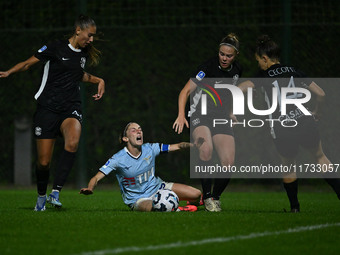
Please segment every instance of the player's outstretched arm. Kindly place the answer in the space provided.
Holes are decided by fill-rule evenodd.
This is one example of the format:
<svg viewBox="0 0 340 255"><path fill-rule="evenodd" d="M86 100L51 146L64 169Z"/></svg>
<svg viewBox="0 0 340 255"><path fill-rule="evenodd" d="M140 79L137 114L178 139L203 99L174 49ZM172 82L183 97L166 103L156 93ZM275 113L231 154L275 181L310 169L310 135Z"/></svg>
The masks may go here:
<svg viewBox="0 0 340 255"><path fill-rule="evenodd" d="M238 86L242 91L243 93L247 93L248 88L253 88L255 87L254 83L249 80L245 81L239 84Z"/></svg>
<svg viewBox="0 0 340 255"><path fill-rule="evenodd" d="M92 177L88 184L88 187L86 188L82 188L79 193L80 194L89 195L93 194L93 191L95 187L96 187L98 182L105 177L105 176L106 175L99 171L94 177Z"/></svg>
<svg viewBox="0 0 340 255"><path fill-rule="evenodd" d="M178 150L187 149L193 146L191 143L187 142L180 142L182 143L172 144L170 145L169 152L175 151Z"/></svg>
<svg viewBox="0 0 340 255"><path fill-rule="evenodd" d="M95 76L85 72L84 73L82 81L85 82L87 82L95 84L98 84L98 89L97 94L93 95L92 97L96 100L97 100L101 99L105 91L105 83L103 79Z"/></svg>
<svg viewBox="0 0 340 255"><path fill-rule="evenodd" d="M8 70L6 71L0 71L0 78L5 78L14 73L28 70L30 67L40 61L39 59L34 56L33 56L28 59L24 61L17 64Z"/></svg>
<svg viewBox="0 0 340 255"><path fill-rule="evenodd" d="M189 96L191 92L195 89L197 85L190 80L189 80L181 91L178 98L178 115L173 125L173 130L174 128L175 132L179 134L182 133L184 126L185 125L188 129L189 127L189 125L185 117L185 107Z"/></svg>

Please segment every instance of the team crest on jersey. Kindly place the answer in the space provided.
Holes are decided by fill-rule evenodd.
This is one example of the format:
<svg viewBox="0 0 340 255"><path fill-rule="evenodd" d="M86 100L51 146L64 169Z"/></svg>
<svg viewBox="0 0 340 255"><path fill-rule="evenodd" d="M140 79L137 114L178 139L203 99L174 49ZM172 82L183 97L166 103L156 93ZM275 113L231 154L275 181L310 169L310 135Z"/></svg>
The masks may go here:
<svg viewBox="0 0 340 255"><path fill-rule="evenodd" d="M80 64L83 69L85 67L86 59L85 57L82 57L80 61Z"/></svg>
<svg viewBox="0 0 340 255"><path fill-rule="evenodd" d="M35 128L35 134L36 136L40 136L42 133L42 128L38 126Z"/></svg>
<svg viewBox="0 0 340 255"><path fill-rule="evenodd" d="M236 87L237 82L239 79L239 75L237 74L236 73L233 77L233 83L232 81L233 85L235 85Z"/></svg>
<svg viewBox="0 0 340 255"><path fill-rule="evenodd" d="M148 164L150 164L149 159L150 161L151 156L149 156L143 159L143 160L147 161Z"/></svg>
<svg viewBox="0 0 340 255"><path fill-rule="evenodd" d="M40 53L46 50L47 48L47 46L45 45L37 51Z"/></svg>

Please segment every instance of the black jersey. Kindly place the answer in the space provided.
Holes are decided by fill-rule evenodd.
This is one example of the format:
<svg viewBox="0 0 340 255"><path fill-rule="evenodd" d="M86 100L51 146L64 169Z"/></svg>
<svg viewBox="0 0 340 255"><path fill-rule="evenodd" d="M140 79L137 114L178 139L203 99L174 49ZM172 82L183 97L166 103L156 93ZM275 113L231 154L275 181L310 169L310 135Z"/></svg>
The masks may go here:
<svg viewBox="0 0 340 255"><path fill-rule="evenodd" d="M265 94L265 100L269 109L273 103L272 90L275 86L280 92L282 87L286 87L293 88L298 87L307 89L312 82L312 80L308 79L304 73L291 66L284 65L276 64L265 70L260 71L257 76L267 78L265 79L260 79L260 82L255 83L257 88L260 84ZM269 116L272 119L278 119L279 117L287 119L299 119L304 115L301 110L297 108L294 104L287 104L286 115L282 116L280 107L281 103L280 93L279 91L277 101L278 101L278 105L275 112ZM286 96L291 99L304 97L303 93L291 93Z"/></svg>
<svg viewBox="0 0 340 255"><path fill-rule="evenodd" d="M218 56L217 56L210 59L204 63L199 66L193 76L193 80L198 86L192 98L190 108L189 117L195 112L200 110L200 104L199 104L202 93L202 88L205 88L205 82L204 78L215 78L218 83L220 78L230 78L229 84L236 85L240 76L242 75L242 68L238 62L235 60L228 70L223 70L219 64L219 60ZM215 109L224 115L229 115L225 118L229 117L230 109L231 95L229 91L226 93L221 93L221 100L224 104L223 103L223 107L216 109L213 101L208 99L207 104L207 108L212 110ZM212 86L214 84L207 84ZM203 77L201 76L203 72Z"/></svg>
<svg viewBox="0 0 340 255"><path fill-rule="evenodd" d="M41 84L39 89L35 96L39 104L55 112L61 112L66 110L73 106L81 104L80 88L79 84L84 74L84 67L86 62L87 54L86 50L82 49L76 49L70 44L68 40L61 40L43 46L34 56L45 63Z"/></svg>

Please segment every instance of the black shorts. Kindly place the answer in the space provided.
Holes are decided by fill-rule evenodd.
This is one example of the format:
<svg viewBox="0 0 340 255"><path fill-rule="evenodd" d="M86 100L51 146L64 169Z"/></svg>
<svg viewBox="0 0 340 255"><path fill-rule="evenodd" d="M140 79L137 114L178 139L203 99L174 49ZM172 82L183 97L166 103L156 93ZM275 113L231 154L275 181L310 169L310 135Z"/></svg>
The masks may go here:
<svg viewBox="0 0 340 255"><path fill-rule="evenodd" d="M293 127L283 127L279 126L274 129L276 138L274 139L274 143L279 154L285 157L291 158L295 158L298 153L299 145L307 149L312 149L316 150L318 148L320 141L320 136L317 124L313 117L309 116L299 118L297 126Z"/></svg>
<svg viewBox="0 0 340 255"><path fill-rule="evenodd" d="M209 115L203 116L199 114L193 114L190 118L190 130L191 136L196 127L205 126L209 128L211 133L212 137L217 134L223 134L227 135L234 136L234 133L232 127L230 123L230 119L223 116L222 120L226 120L227 123L222 123L223 121L220 122L214 126L214 119L219 119L214 115Z"/></svg>
<svg viewBox="0 0 340 255"><path fill-rule="evenodd" d="M82 124L82 112L80 106L76 106L62 112L55 112L50 110L45 107L38 105L37 109L34 115L33 122L34 136L38 139L53 139L61 135L60 127L63 121L68 118L73 118L77 119Z"/></svg>

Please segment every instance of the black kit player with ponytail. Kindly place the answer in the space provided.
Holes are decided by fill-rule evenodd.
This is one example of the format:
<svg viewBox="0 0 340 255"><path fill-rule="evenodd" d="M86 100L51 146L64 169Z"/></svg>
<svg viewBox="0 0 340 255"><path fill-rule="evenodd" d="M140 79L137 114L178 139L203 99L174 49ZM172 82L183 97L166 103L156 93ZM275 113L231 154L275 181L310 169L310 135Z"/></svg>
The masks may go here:
<svg viewBox="0 0 340 255"><path fill-rule="evenodd" d="M26 60L17 64L8 70L0 72L0 78L4 78L9 76L14 73L27 70L32 66L41 61L44 63L44 70L40 87L35 96L37 103L37 109L34 115L34 134L36 139L37 151L36 173L38 197L37 202L35 207L35 211L45 211L45 202L49 202L52 206L61 207L62 205L59 199L59 193L64 185L73 165L75 158L81 134L81 129L82 115L80 89L80 82L88 82L97 85L97 92L93 97L95 101L101 99L105 91L105 83L103 79L88 73L84 70L87 58L89 58L90 64L95 65L99 63L99 56L100 52L92 45L97 28L93 19L84 15L80 15L75 21L73 33L69 38L49 43L40 48L33 56ZM58 136L62 136L64 140L64 148L58 162L51 194L47 198L46 194L50 172L50 167L55 141Z"/></svg>
<svg viewBox="0 0 340 255"><path fill-rule="evenodd" d="M198 149L199 157L199 164L203 166L209 166L214 165L212 156L215 151L222 166L229 167L234 164L235 154L235 144L233 131L231 126L226 125L219 125L220 127L211 128L212 124L211 116L217 116L222 119L231 119L236 120L231 111L231 95L228 93L223 93L224 98L221 97L224 103L223 107L217 109L214 114L204 118L199 114L201 105L200 102L202 95L202 90L198 88L204 83L206 78L211 78L216 82L220 82L221 78L229 78L231 84L236 85L240 76L242 75L242 68L236 58L239 53L239 42L238 38L233 32L222 39L218 47L218 54L199 66L194 74L194 78L189 80L181 91L178 98L178 115L173 125L173 129L179 134L182 132L185 125L189 129L189 124L185 116L185 107L187 100L191 93L195 93L190 103L190 110L188 116L190 119L191 135ZM221 212L220 196L227 186L230 180L229 175L224 178L216 178L214 179L202 177L201 180L203 197L201 203L205 205L205 210L213 212ZM208 108L214 112L214 106L209 105L212 101L208 101Z"/></svg>
<svg viewBox="0 0 340 255"><path fill-rule="evenodd" d="M244 82L238 85L245 92L250 87L262 86L265 96L266 102L269 108L273 104L272 91L273 86L278 86L280 89L287 86L308 89L312 95L316 97L314 109L311 115L306 115L294 105L287 105L287 115L282 115L279 108L268 118L273 119L280 119L281 121L292 122L297 125L293 127L284 127L280 125L275 125L271 127L271 134L277 151L284 165L295 165L299 148L302 147L307 150L318 165L327 166L327 169L324 171L323 176L328 184L332 187L340 200L340 180L334 177L328 178L330 173L328 167L333 166L323 151L318 126L318 121L320 117L320 110L325 98L325 93L311 78L307 78L305 74L293 66L280 63L280 49L276 42L271 39L268 35L262 35L257 38L255 53L255 57L260 69L257 77L266 78L261 80L261 84L257 84L249 81ZM283 184L290 202L290 211L294 213L300 211L300 204L298 198L298 181L296 172L283 174ZM298 92L290 96L299 97Z"/></svg>

